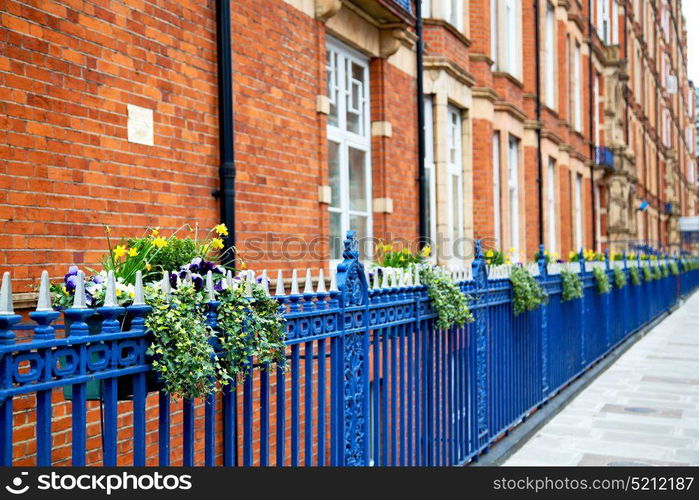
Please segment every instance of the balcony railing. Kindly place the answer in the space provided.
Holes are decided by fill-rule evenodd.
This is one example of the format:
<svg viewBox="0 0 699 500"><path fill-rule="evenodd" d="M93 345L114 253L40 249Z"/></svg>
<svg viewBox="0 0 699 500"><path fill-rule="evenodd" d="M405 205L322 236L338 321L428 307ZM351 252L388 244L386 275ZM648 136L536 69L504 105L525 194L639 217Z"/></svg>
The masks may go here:
<svg viewBox="0 0 699 500"><path fill-rule="evenodd" d="M610 149L606 147L595 147L595 161L596 165L601 167L610 169L614 169L614 152Z"/></svg>

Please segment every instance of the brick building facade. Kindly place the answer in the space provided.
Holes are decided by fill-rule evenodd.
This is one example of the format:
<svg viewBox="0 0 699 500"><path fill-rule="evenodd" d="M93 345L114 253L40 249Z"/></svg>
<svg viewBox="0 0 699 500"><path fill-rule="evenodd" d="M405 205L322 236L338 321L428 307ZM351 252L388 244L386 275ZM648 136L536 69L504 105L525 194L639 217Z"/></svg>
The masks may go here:
<svg viewBox="0 0 699 500"><path fill-rule="evenodd" d="M630 241L677 249L677 216L697 214L695 94L687 76L685 28L679 1L580 0L525 2L518 0L423 0L426 187L429 195L429 235L437 241L439 263L458 266L470 255L470 237L491 238L491 245L531 258L540 242L562 255L581 246L621 249ZM4 0L0 20L0 122L0 249L0 267L11 271L22 293L44 267L58 277L69 264L95 264L104 251L105 224L118 236L140 235L147 226L174 229L187 222L209 227L218 220L219 147L215 1L142 1ZM236 243L240 253L259 269L327 266L339 256L335 238L351 227L374 239L416 241L418 234L418 135L415 3L404 0L246 0L235 3L232 14L236 187Z"/></svg>

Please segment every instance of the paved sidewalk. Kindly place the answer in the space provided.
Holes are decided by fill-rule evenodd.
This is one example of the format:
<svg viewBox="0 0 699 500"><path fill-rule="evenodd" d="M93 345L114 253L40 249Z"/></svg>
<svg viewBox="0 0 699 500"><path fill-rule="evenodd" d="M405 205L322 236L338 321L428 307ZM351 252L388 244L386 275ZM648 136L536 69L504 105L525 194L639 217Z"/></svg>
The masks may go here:
<svg viewBox="0 0 699 500"><path fill-rule="evenodd" d="M543 427L508 460L504 465L699 465L699 293L695 293L691 299L622 355L619 360L581 392L571 403Z"/></svg>

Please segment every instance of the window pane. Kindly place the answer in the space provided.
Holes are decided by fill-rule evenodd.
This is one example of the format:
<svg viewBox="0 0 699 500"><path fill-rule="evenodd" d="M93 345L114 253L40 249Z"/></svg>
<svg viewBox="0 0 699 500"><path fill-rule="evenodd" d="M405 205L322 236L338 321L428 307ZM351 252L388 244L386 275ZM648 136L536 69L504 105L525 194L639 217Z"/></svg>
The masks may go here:
<svg viewBox="0 0 699 500"><path fill-rule="evenodd" d="M337 53L331 50L328 50L327 55L327 63L326 70L327 74L328 94L330 105L328 119L328 123L333 126L338 126L338 112L337 108L338 98L337 86L338 76L338 58Z"/></svg>
<svg viewBox="0 0 699 500"><path fill-rule="evenodd" d="M340 160L340 145L332 141L328 141L328 155L329 177L329 181L331 189L331 207L340 207L341 203L341 183Z"/></svg>
<svg viewBox="0 0 699 500"><path fill-rule="evenodd" d="M359 244L359 248L360 258L364 259L366 255L366 246L370 243L368 240L368 216L350 215L350 229L356 231Z"/></svg>
<svg viewBox="0 0 699 500"><path fill-rule="evenodd" d="M366 152L349 147L349 173L350 189L349 198L351 210L367 211L367 189L366 166Z"/></svg>
<svg viewBox="0 0 699 500"><path fill-rule="evenodd" d="M455 243L458 238L460 238L461 231L460 230L461 211L460 200L460 177L454 174L451 178L451 188L452 192L451 196L452 200L453 221L452 234L452 242Z"/></svg>
<svg viewBox="0 0 699 500"><path fill-rule="evenodd" d="M341 259L342 257L343 242L342 225L342 214L335 212L330 212L330 255L331 259Z"/></svg>

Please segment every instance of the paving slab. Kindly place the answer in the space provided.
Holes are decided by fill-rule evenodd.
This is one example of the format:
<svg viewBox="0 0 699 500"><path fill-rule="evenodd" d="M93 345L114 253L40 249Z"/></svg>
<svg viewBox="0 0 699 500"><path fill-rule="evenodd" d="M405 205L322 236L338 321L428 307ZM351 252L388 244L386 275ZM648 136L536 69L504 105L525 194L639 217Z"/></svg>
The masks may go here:
<svg viewBox="0 0 699 500"><path fill-rule="evenodd" d="M694 294L678 309L644 336L545 425L526 443L505 462L505 466L525 465L536 466L575 465L594 466L655 465L659 466L682 465L699 465L699 294Z"/></svg>

